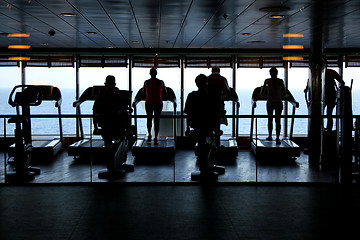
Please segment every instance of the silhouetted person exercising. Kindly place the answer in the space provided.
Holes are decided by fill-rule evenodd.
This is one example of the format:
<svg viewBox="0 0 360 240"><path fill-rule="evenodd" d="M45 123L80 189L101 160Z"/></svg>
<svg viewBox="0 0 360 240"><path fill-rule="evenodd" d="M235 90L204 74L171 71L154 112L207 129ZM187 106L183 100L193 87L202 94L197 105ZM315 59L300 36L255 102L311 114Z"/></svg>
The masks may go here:
<svg viewBox="0 0 360 240"><path fill-rule="evenodd" d="M201 74L196 77L195 82L198 89L197 91L193 91L188 94L185 104L184 112L188 115L187 122L187 133L190 127L199 133L199 135L206 135L213 127L213 121L211 111L213 111L212 107L209 103L209 96L207 90L207 77L203 74Z"/></svg>
<svg viewBox="0 0 360 240"><path fill-rule="evenodd" d="M277 78L278 71L274 66L270 70L270 74L271 78L266 79L263 86L261 91L261 95L267 97L267 102L266 107L268 115L268 136L265 140L272 141L273 119L273 112L275 111L276 135L276 144L281 144L280 138L281 124L281 114L283 107L283 102L282 104L283 97L285 93L285 88L284 83L282 79Z"/></svg>
<svg viewBox="0 0 360 240"><path fill-rule="evenodd" d="M104 141L105 148L106 152L106 162L109 173L115 171L113 161L115 151L113 144L113 139L123 139L125 133L127 112L126 96L120 92L120 90L116 87L115 78L114 76L108 75L105 81L105 90L101 91L96 98L93 106L94 120L95 130L97 130L100 126L102 130L101 134Z"/></svg>
<svg viewBox="0 0 360 240"><path fill-rule="evenodd" d="M208 84L207 86L208 90L208 93L210 97L210 101L214 108L218 109L217 115L218 113L219 125L220 128L220 122L226 124L227 126L227 122L226 119L220 120L220 116L225 114L224 99L230 92L230 88L229 88L227 79L221 75L220 74L220 69L218 66L214 66L213 68L212 66L212 73L208 76L207 80Z"/></svg>
<svg viewBox="0 0 360 240"><path fill-rule="evenodd" d="M154 117L154 134L155 132L154 140L154 144L158 146L158 135L160 127L160 115L162 111L163 105L163 96L166 96L166 89L165 85L163 81L156 78L157 71L154 67L150 71L151 78L144 82L143 90L146 97L145 102L145 108L147 116L147 123L148 137L147 142L151 142L151 137L152 120Z"/></svg>
<svg viewBox="0 0 360 240"><path fill-rule="evenodd" d="M344 82L339 74L335 71L327 68L325 71L325 94L324 92L325 98L325 102L324 109L326 106L327 110L326 114L327 116L327 125L326 129L330 131L332 130L333 124L332 113L336 103L336 92L338 87L337 86L335 80L339 82L341 87L342 86L344 85Z"/></svg>
<svg viewBox="0 0 360 240"><path fill-rule="evenodd" d="M216 125L217 120L215 114L213 113L215 110L211 104L210 99L207 90L207 77L203 74L201 74L196 77L195 82L198 88L198 91L193 91L189 93L185 103L184 112L188 115L187 122L187 135L190 131L190 127L194 129L194 133L195 139L198 144L200 150L199 153L199 164L201 174L206 174L210 172L207 156L209 152L205 150L206 148L206 138L212 134L213 132L217 130Z"/></svg>

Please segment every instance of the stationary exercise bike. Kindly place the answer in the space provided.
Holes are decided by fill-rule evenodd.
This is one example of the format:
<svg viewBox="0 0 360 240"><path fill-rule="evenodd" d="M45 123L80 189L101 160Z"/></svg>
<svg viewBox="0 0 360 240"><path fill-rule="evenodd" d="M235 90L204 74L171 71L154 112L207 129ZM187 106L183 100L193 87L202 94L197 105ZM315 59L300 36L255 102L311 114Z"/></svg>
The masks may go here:
<svg viewBox="0 0 360 240"><path fill-rule="evenodd" d="M40 169L38 168L31 167L32 157L32 146L30 116L30 106L37 106L41 104L42 100L42 93L40 89L32 85L16 85L10 94L8 102L12 107L16 107L17 116L10 118L8 122L15 124L15 156L8 158L8 163L14 163L14 172L6 172L6 181L11 182L26 182L34 179L36 175L40 175Z"/></svg>
<svg viewBox="0 0 360 240"><path fill-rule="evenodd" d="M102 170L98 172L98 177L101 179L107 179L111 180L123 177L126 172L134 172L134 165L126 163L127 159L127 155L129 144L133 143L136 138L136 133L133 126L131 126L131 120L130 116L132 112L130 105L128 104L126 109L117 117L119 126L109 129L103 129L94 116L94 134L102 135L104 139L106 135L105 131L111 131L112 138L110 143L105 143L106 155L107 159L107 169ZM132 100L131 99L131 92L122 90L122 93L126 95L128 99Z"/></svg>

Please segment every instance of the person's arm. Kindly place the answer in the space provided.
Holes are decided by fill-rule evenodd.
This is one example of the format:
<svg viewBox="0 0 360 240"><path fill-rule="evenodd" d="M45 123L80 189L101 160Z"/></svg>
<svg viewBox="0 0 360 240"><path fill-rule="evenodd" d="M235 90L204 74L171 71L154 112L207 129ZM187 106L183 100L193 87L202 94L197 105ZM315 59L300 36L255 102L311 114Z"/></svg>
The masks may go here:
<svg viewBox="0 0 360 240"><path fill-rule="evenodd" d="M339 82L340 86L341 87L345 85L345 83L341 77L338 73L334 71L334 78Z"/></svg>

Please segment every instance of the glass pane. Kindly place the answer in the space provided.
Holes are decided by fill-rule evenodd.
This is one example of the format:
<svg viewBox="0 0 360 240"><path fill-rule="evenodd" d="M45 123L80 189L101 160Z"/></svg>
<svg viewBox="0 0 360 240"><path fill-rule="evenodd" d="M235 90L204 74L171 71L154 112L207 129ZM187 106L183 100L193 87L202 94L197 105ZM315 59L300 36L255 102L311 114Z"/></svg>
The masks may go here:
<svg viewBox="0 0 360 240"><path fill-rule="evenodd" d="M26 84L41 85L52 85L60 89L62 97L61 110L61 114L76 114L72 104L76 100L75 96L76 78L75 69L70 67L64 68L58 68L26 67ZM40 135L46 134L59 135L59 121L57 118L45 119L32 119L32 130L33 134ZM55 106L55 101L43 101L40 106L31 107L31 113L34 114L58 115L58 110ZM62 119L63 133L66 134L75 134L75 119L67 118Z"/></svg>
<svg viewBox="0 0 360 240"><path fill-rule="evenodd" d="M22 84L21 83L21 68L17 67L0 67L0 73L1 77L0 82L0 114L16 114L16 109L9 105L8 103L8 99L11 92L14 86ZM6 132L7 136L12 135L14 135L14 124L7 124L6 128ZM0 135L4 135L4 123L0 124Z"/></svg>

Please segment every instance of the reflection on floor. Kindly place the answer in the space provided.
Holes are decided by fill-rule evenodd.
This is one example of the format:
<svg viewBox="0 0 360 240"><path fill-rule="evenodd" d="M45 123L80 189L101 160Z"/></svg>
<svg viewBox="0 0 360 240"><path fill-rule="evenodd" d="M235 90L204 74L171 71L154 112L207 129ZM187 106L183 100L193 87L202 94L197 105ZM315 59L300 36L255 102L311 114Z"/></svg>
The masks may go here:
<svg viewBox="0 0 360 240"><path fill-rule="evenodd" d="M226 168L226 174L219 176L218 182L336 182L332 172L317 170L310 167L308 163L308 155L302 153L300 157L294 160L280 161L257 161L253 154L249 151L240 151L236 159L228 160L223 164ZM167 161L157 161L156 156L151 156L147 159L134 159L130 151L128 154L128 163L135 163L135 171L128 173L122 178L115 181L120 182L191 182L190 176L191 172L197 170L196 158L193 151L187 150L177 150L174 159ZM38 163L33 165L41 168L41 174L32 181L34 183L57 183L80 182L105 182L108 180L99 179L97 175L99 171L106 167L102 159L87 158L85 159L75 159L68 155L66 151L62 151L54 160L48 163ZM5 153L1 153L0 179L0 183L4 183L4 163Z"/></svg>

